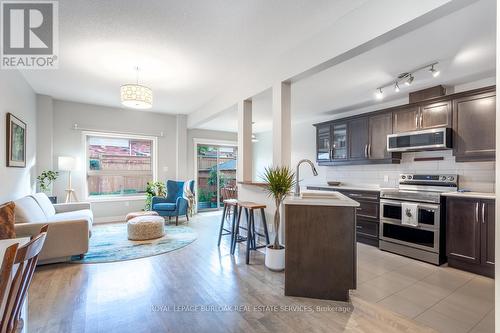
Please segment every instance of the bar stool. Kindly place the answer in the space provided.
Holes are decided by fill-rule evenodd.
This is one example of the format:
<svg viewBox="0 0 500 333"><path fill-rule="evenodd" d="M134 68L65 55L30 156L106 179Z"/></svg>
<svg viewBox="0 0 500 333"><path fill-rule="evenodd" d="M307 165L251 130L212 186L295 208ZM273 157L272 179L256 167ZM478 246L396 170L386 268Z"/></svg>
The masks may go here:
<svg viewBox="0 0 500 333"><path fill-rule="evenodd" d="M229 235L231 236L230 244L231 250L234 239L235 224L236 216L238 212L238 199L227 199L223 200L223 211L220 227L218 239L218 247L220 247L221 239L222 236ZM231 229L230 231L224 227L226 218L230 215L231 209L233 210L232 214Z"/></svg>
<svg viewBox="0 0 500 333"><path fill-rule="evenodd" d="M250 252L252 250L256 250L265 247L270 244L269 237L265 215L264 209L266 208L266 205L260 204L253 202L244 202L240 201L238 204L239 208L238 217L235 228L235 234L233 238L233 243L231 251L231 255L235 253L236 243L246 241L246 264L249 264ZM255 231L255 225L254 210L260 209L264 232L264 234L259 233ZM239 232L240 228L245 229L245 228L240 226L241 215L243 210L245 210L247 225L246 229L247 231L247 237L239 236ZM266 238L266 245L257 246L256 241L256 235Z"/></svg>

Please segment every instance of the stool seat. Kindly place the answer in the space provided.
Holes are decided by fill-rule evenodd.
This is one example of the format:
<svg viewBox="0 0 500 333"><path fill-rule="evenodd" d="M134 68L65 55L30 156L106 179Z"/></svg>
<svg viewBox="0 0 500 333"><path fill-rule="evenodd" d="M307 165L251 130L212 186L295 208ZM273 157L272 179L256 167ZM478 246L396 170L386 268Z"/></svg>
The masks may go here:
<svg viewBox="0 0 500 333"><path fill-rule="evenodd" d="M267 207L266 205L248 201L239 201L238 204L241 207L249 209L263 209Z"/></svg>
<svg viewBox="0 0 500 333"><path fill-rule="evenodd" d="M127 214L126 216L126 220L127 222L132 219L136 217L143 216L158 216L158 213L155 211L140 211L136 212L132 212Z"/></svg>
<svg viewBox="0 0 500 333"><path fill-rule="evenodd" d="M222 201L224 202L223 203L227 205L234 206L234 205L238 205L239 203L237 199L226 199Z"/></svg>

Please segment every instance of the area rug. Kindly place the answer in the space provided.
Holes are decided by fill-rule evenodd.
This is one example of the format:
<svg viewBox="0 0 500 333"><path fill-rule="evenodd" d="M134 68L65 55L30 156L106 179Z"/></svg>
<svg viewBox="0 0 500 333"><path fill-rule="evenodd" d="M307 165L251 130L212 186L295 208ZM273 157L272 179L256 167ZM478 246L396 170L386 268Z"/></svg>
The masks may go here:
<svg viewBox="0 0 500 333"><path fill-rule="evenodd" d="M94 226L92 233L90 240L89 251L81 260L79 256L73 256L70 263L100 263L121 261L142 258L161 254L173 251L179 249L188 245L196 239L196 235L192 228L188 226L182 225L177 226L173 225L165 225L165 236L157 239L144 241L130 241L127 237L127 226L125 223Z"/></svg>

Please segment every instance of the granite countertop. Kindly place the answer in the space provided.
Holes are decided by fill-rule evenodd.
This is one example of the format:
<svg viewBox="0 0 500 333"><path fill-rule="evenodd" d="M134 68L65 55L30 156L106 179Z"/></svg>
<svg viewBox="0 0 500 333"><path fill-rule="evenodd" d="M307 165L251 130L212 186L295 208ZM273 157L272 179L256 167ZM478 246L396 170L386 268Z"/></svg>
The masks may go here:
<svg viewBox="0 0 500 333"><path fill-rule="evenodd" d="M330 197L325 197L327 196L313 198L309 197L297 197L291 196L284 200L284 205L297 205L320 206L337 206L352 207L356 207L360 206L360 204L339 192L334 191L330 192L333 195ZM313 191L303 191L306 192L315 192Z"/></svg>
<svg viewBox="0 0 500 333"><path fill-rule="evenodd" d="M380 192L382 188L373 186L353 185L343 185L333 186L326 184L308 184L302 186L306 188L309 187L322 188L330 190L352 190L367 191Z"/></svg>
<svg viewBox="0 0 500 333"><path fill-rule="evenodd" d="M469 198L488 199L493 199L493 201L496 197L495 193L481 192L448 192L446 193L442 193L442 196L457 197Z"/></svg>

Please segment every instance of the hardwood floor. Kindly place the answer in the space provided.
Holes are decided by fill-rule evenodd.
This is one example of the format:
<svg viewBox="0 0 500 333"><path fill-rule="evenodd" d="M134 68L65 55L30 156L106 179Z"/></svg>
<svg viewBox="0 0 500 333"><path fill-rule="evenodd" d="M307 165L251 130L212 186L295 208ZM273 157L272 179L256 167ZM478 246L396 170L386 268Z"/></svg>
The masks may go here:
<svg viewBox="0 0 500 333"><path fill-rule="evenodd" d="M189 223L198 232L198 239L190 245L177 251L143 259L103 264L61 264L42 266L37 269L29 295L29 315L28 328L32 332L306 332L419 332L432 330L374 304L353 296L351 304L283 296L284 274L269 271L263 266L264 256L259 253L252 254L251 265L245 265L245 252L243 244L234 257L229 255L229 242L226 236L219 250L216 245L220 213L200 214ZM209 311L202 306L217 307Z"/></svg>

